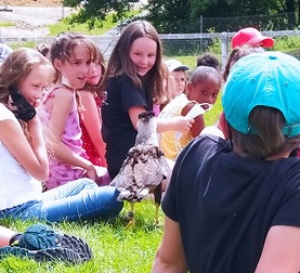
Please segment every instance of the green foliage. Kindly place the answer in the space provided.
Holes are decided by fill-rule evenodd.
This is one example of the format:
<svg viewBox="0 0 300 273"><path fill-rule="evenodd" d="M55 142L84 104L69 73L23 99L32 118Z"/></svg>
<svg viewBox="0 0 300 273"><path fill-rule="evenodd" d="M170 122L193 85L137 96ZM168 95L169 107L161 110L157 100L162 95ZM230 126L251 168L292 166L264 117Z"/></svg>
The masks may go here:
<svg viewBox="0 0 300 273"><path fill-rule="evenodd" d="M115 0L109 0L111 1L103 0L92 0L86 1L82 7L80 0L64 0L64 4L73 7L77 6L81 6L78 13L74 14L72 23L76 22L81 24L83 23L87 23L89 30L94 29L96 21L104 21L107 15L111 12L115 12L115 21L123 19L126 15L126 13L130 11L132 7L129 0L121 0L123 1Z"/></svg>
<svg viewBox="0 0 300 273"><path fill-rule="evenodd" d="M154 25L160 33L185 33L189 31L190 25L190 1L182 0L162 1L164 0L148 0L147 10L149 11L149 15L147 17Z"/></svg>
<svg viewBox="0 0 300 273"><path fill-rule="evenodd" d="M49 30L49 36L55 36L59 33L65 31L73 31L82 33L88 35L94 36L103 34L117 25L117 17L115 13L109 13L106 17L105 21L97 19L96 17L92 17L84 23L80 23L76 14L72 14L63 20L55 24L48 26ZM132 10L134 11L127 12L124 16L124 18L130 18L136 15L141 11L138 10Z"/></svg>
<svg viewBox="0 0 300 273"><path fill-rule="evenodd" d="M82 1L74 0L63 0L63 2L64 6L75 7L77 7L80 3Z"/></svg>
<svg viewBox="0 0 300 273"><path fill-rule="evenodd" d="M214 21L214 25L217 32L226 31L234 31L242 27L251 25L264 30L279 30L297 27L299 24L299 1L284 0L280 1L276 0L255 0L251 1L229 0L204 0L200 1L194 0L174 0L170 1L158 0L149 0L148 7L149 13L148 17L160 33L191 33L199 32L200 27L199 20L201 15L207 17L209 27L202 27L204 32L212 25L210 20ZM223 17L230 17L229 21L222 22ZM284 13L290 13L285 16L276 16ZM214 19L219 19L216 17L221 17L218 24Z"/></svg>
<svg viewBox="0 0 300 273"><path fill-rule="evenodd" d="M276 42L274 44L274 50L286 51L291 52L289 51L294 51L299 49L300 39L300 37L298 36L293 36L287 37L289 36L283 36L285 37L280 37L276 38Z"/></svg>
<svg viewBox="0 0 300 273"><path fill-rule="evenodd" d="M207 51L212 53L216 55L221 55L221 50L222 40L218 38L214 38L213 40L212 38L207 48ZM214 33L216 29L212 28L207 31L210 33Z"/></svg>

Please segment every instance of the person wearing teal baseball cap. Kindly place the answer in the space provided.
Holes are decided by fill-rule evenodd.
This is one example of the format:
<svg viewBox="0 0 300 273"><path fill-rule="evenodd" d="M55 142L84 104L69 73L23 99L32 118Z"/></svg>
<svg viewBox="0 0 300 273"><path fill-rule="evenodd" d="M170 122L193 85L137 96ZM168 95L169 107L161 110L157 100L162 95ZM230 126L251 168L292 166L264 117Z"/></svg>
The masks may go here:
<svg viewBox="0 0 300 273"><path fill-rule="evenodd" d="M251 54L251 56L244 57L242 62L238 61L232 69L231 80L228 80L222 96L222 102L225 118L232 128L241 133L254 136L268 143L271 139L262 139L262 132L258 131L257 125L252 123L250 114L253 109L258 106L265 107L270 107L277 110L282 114L284 121L284 125L282 129L283 136L289 139L300 135L300 115L299 106L300 84L299 61L293 57L280 52L267 52L262 55L261 53ZM250 66L257 61L261 66ZM265 130L266 127L263 123L261 130ZM263 158L267 155L261 155ZM275 123L271 119L270 122Z"/></svg>
<svg viewBox="0 0 300 273"><path fill-rule="evenodd" d="M263 273L268 272L295 273L300 271L300 212L300 160L296 157L289 157L290 152L300 144L300 62L292 56L279 52L251 53L237 61L232 68L223 90L222 101L225 119L230 133L227 141L215 132L219 129L209 130L188 144L180 154L175 164L169 186L163 200L162 207L165 214L164 234L153 264L152 273L162 272L241 273Z"/></svg>

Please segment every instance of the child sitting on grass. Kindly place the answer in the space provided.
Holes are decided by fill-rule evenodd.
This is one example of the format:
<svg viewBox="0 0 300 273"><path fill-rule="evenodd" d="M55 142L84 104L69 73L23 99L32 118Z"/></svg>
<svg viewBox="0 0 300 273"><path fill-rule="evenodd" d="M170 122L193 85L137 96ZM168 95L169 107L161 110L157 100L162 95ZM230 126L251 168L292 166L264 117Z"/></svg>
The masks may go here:
<svg viewBox="0 0 300 273"><path fill-rule="evenodd" d="M195 137L198 136L205 126L205 123L202 114L207 110L216 102L222 83L221 75L217 70L212 67L206 66L198 66L193 72L186 86L186 93L183 93L172 100L165 106L159 115L159 118L169 118L179 116L187 116L192 115L195 121L189 131L181 133L174 130L163 132L160 135L160 146L166 157L174 161L184 146ZM189 112L193 109L196 113ZM199 108L197 110L194 106Z"/></svg>
<svg viewBox="0 0 300 273"><path fill-rule="evenodd" d="M111 186L99 187L93 180L85 178L70 182L42 194L41 182L47 180L49 176L49 166L48 157L40 120L37 115L44 88L48 85L55 71L50 61L36 50L30 49L16 49L8 56L0 67L0 174L0 219L10 218L14 219L27 220L31 219L51 222L74 221L80 221L100 219L105 220L117 216L122 208L122 203L115 200L119 193Z"/></svg>

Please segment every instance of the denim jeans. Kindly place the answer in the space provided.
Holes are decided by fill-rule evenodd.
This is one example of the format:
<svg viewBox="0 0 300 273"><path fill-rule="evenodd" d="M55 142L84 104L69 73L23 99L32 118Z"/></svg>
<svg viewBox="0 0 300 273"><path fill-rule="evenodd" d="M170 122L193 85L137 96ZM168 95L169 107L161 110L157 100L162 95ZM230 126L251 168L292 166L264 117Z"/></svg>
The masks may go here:
<svg viewBox="0 0 300 273"><path fill-rule="evenodd" d="M117 216L123 207L123 203L116 201L119 192L113 186L107 186L99 187L94 181L84 178L63 185L48 191L42 194L42 199L38 201L30 201L18 206L0 211L0 219L5 218L11 218L24 220L31 219L45 220L46 221L51 222L95 220L97 219L104 220Z"/></svg>

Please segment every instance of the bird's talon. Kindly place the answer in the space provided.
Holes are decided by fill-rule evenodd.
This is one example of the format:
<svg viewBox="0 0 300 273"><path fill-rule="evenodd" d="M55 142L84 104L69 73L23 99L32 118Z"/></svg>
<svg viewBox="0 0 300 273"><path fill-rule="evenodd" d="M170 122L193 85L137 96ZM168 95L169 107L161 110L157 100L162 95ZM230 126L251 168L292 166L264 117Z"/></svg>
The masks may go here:
<svg viewBox="0 0 300 273"><path fill-rule="evenodd" d="M133 212L131 211L129 212L128 213L128 218L131 219L130 221L132 221L132 220L134 216Z"/></svg>
<svg viewBox="0 0 300 273"><path fill-rule="evenodd" d="M132 229L134 225L134 221L135 220L131 219L126 226L126 229Z"/></svg>

